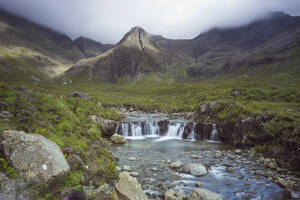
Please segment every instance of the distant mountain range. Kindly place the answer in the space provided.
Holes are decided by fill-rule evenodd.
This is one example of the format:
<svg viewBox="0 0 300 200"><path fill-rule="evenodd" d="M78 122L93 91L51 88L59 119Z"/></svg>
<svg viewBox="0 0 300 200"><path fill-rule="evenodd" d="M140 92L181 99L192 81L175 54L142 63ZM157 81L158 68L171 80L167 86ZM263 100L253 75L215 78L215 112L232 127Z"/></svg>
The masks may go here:
<svg viewBox="0 0 300 200"><path fill-rule="evenodd" d="M67 36L8 13L0 11L0 70L6 73L10 78L16 78L18 73L27 78L33 76L46 77L61 74L60 77L71 79L82 76L86 80L101 80L113 82L125 76L133 79L153 75L163 76L177 80L199 80L203 78L215 77L221 74L254 75L258 73L275 74L291 73L299 76L300 60L300 17L293 17L281 12L275 12L264 18L240 27L230 28L215 28L200 34L193 39L185 40L175 40L167 39L161 36L148 34L142 27L133 27L116 45L104 44L82 37L73 41Z"/></svg>

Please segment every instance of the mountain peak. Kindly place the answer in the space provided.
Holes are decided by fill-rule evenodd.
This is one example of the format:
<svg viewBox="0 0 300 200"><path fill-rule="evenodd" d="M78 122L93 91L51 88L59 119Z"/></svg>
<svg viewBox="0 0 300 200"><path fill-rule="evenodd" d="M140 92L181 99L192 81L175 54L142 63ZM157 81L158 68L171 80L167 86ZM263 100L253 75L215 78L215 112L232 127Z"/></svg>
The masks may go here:
<svg viewBox="0 0 300 200"><path fill-rule="evenodd" d="M272 18L276 18L274 19L282 18L291 17L291 16L283 12L277 11L273 12L272 12L268 15Z"/></svg>
<svg viewBox="0 0 300 200"><path fill-rule="evenodd" d="M145 45L149 44L151 43L150 38L150 36L142 27L136 26L132 28L131 27L130 31L125 34L125 35L117 45L124 45L130 47L141 49L143 49Z"/></svg>

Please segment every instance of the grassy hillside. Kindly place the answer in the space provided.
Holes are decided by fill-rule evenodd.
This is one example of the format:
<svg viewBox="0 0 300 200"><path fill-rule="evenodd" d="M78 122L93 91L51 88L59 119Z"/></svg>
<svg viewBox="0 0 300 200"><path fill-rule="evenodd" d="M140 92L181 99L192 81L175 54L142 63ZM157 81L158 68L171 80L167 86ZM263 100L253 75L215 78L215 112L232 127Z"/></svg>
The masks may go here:
<svg viewBox="0 0 300 200"><path fill-rule="evenodd" d="M66 159L69 159L72 154L68 153L64 148L71 148L73 152L78 152L78 154L85 164L89 166L87 169L79 167L73 169L62 185L52 190L51 192L47 191L43 185L33 185L32 188L38 192L38 197L33 199L62 199L61 192L69 188L80 188L84 185L88 185L91 179L95 185L99 186L106 182L109 183L117 177L117 172L115 169L115 162L111 154L108 150L108 144L106 140L102 138L102 134L99 125L90 119L88 115L96 115L99 117L118 120L118 116L113 109L105 108L98 104L99 101L96 97L91 100L76 98L68 98L54 94L49 94L27 90L14 89L2 83L0 85L0 97L1 105L0 109L10 112L12 116L6 119L0 118L0 133L4 130L22 130L27 132L40 134L44 136L58 144L64 152ZM0 169L11 176L17 176L16 174L3 158L0 158Z"/></svg>

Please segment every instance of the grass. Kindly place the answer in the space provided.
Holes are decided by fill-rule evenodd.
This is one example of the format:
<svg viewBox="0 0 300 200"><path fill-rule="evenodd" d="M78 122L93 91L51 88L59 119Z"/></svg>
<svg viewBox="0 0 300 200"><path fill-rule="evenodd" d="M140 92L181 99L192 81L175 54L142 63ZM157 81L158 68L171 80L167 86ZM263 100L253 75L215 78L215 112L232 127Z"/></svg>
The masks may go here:
<svg viewBox="0 0 300 200"><path fill-rule="evenodd" d="M69 98L58 95L41 93L40 92L26 93L13 89L2 83L0 86L0 101L4 101L6 105L4 109L11 113L15 116L8 120L0 120L0 131L10 129L27 131L25 132L40 134L57 143L63 151L66 147L74 149L78 154L86 165L94 166L96 170L82 169L72 170L70 174L66 179L64 183L51 194L44 194L44 190L42 191L41 198L54 199L58 197L61 191L67 188L77 188L82 186L82 177L91 177L95 184L102 182L110 182L117 178L115 167L115 162L111 154L108 150L107 142L103 139L100 125L90 119L88 115L93 115L110 119L119 120L119 116L115 113L114 109L102 107L96 97L91 100L76 98ZM10 177L16 174L4 158L0 158L0 170L6 172ZM65 152L65 156L67 160L70 155Z"/></svg>

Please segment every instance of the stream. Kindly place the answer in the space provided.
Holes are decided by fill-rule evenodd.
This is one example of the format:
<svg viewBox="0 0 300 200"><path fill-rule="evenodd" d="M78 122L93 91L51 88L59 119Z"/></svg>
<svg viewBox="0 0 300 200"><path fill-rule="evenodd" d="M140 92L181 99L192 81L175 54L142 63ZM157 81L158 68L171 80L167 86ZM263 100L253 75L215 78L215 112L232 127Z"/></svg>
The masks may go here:
<svg viewBox="0 0 300 200"><path fill-rule="evenodd" d="M255 154L249 150L235 150L228 146L221 143L218 139L217 130L213 128L210 135L203 141L195 141L194 135L192 130L187 139L182 139L185 125L190 122L183 119L170 120L165 134L161 135L159 126L156 124L160 120L167 120L167 116L144 114L135 116L128 116L116 130L117 133L126 137L127 141L125 145L112 145L111 149L115 157L119 158L118 164L123 170L132 171L137 178L143 189L150 199L164 199L164 194L168 189L181 190L187 195L194 189L198 187L205 188L222 195L226 199L264 200L267 199L285 199L286 191L276 184L272 182L261 173L266 170L256 162ZM199 163L207 167L208 173L200 177L194 176L185 172L184 167L187 163ZM175 170L170 168L170 163L178 160L182 161L183 166Z"/></svg>

